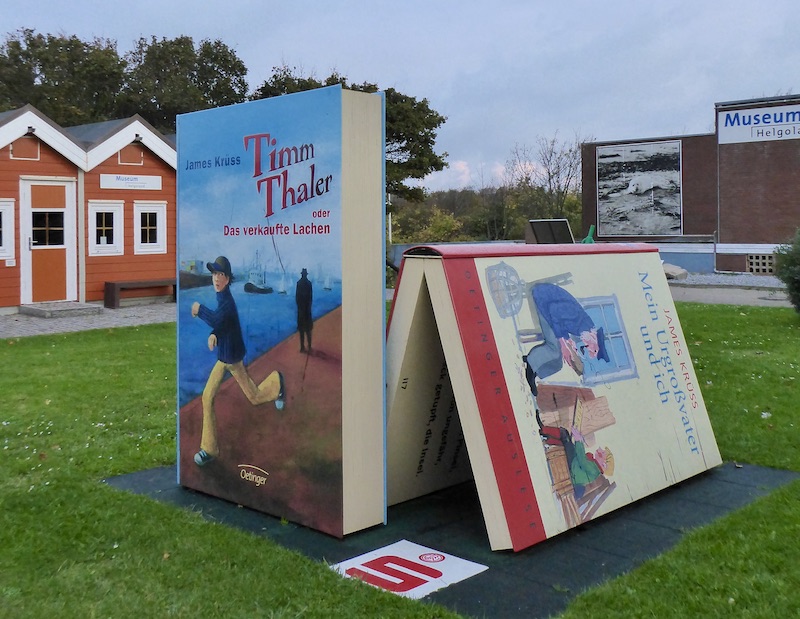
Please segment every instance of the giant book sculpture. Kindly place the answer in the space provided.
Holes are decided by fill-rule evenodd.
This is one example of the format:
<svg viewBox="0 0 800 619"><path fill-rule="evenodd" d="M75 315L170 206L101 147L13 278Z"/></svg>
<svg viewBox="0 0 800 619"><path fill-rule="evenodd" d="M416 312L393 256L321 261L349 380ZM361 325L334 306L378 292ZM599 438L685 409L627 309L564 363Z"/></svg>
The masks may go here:
<svg viewBox="0 0 800 619"><path fill-rule="evenodd" d="M720 457L687 347L656 249L643 244L561 245L482 244L418 247L404 255L389 324L387 344L388 470L389 505L474 478L492 549L520 550L720 464Z"/></svg>
<svg viewBox="0 0 800 619"><path fill-rule="evenodd" d="M179 481L182 485L338 536L386 521L384 432L385 428L384 157L383 96L351 92L337 86L183 115L178 118L178 234L181 277L178 302L179 418Z"/></svg>

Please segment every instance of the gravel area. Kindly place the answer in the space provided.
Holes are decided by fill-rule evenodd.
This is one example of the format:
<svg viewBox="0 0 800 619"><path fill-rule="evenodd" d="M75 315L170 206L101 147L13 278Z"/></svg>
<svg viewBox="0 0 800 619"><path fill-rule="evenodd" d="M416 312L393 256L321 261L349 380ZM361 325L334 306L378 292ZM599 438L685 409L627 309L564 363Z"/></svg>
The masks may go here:
<svg viewBox="0 0 800 619"><path fill-rule="evenodd" d="M766 275L759 275L744 273L728 273L694 274L690 273L686 279L682 280L671 280L671 283L683 285L720 286L728 286L746 288L767 288L786 289L785 285L781 280L774 276Z"/></svg>

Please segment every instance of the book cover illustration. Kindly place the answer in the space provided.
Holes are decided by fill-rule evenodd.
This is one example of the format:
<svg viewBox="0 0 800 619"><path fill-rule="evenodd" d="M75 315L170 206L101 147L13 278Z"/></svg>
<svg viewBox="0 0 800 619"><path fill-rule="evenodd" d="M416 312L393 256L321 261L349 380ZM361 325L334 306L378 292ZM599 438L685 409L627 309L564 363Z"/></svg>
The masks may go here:
<svg viewBox="0 0 800 619"><path fill-rule="evenodd" d="M178 302L179 480L182 485L339 536L343 535L342 455L342 89L334 87L183 115L178 118L179 289Z"/></svg>
<svg viewBox="0 0 800 619"><path fill-rule="evenodd" d="M558 533L721 463L719 455L688 351L657 252L637 255L609 254L598 256L543 256L533 259L476 260L476 267L482 271L488 310L525 455L528 460L535 489L549 487L551 500L537 496L545 530Z"/></svg>

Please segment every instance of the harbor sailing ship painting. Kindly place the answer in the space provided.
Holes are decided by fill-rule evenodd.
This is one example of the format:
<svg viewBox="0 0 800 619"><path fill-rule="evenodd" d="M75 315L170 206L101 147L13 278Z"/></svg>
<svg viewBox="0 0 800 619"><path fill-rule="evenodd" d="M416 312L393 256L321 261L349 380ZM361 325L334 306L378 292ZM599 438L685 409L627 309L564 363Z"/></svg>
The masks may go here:
<svg viewBox="0 0 800 619"><path fill-rule="evenodd" d="M248 271L248 280L244 286L244 291L249 293L258 294L268 294L273 292L273 288L267 285L267 274L264 265L261 260L259 251L257 249L255 257Z"/></svg>

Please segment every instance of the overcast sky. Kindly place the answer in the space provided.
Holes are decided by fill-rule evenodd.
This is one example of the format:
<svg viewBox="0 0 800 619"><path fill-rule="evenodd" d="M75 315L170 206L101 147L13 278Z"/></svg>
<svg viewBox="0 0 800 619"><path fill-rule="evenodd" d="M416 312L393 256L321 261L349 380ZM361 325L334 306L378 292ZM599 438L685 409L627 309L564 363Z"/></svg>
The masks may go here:
<svg viewBox="0 0 800 619"><path fill-rule="evenodd" d="M100 36L117 40L119 54L129 51L139 37L192 35L196 43L205 38L219 39L232 48L247 66L250 90L257 88L280 63L298 67L302 74L324 78L334 70L356 82L368 81L423 99L448 119L438 133L437 151L447 151L450 168L425 180L431 190L496 184L514 145L534 147L538 136L570 140L577 134L603 141L714 132L714 103L800 93L800 14L795 0L659 0L546 0L480 1L466 0L262 0L194 1L182 0L40 0L14 3L4 0L3 35L25 26L43 34L74 34L85 40Z"/></svg>

